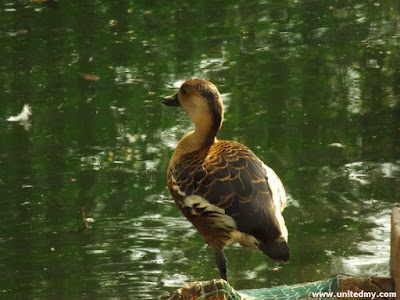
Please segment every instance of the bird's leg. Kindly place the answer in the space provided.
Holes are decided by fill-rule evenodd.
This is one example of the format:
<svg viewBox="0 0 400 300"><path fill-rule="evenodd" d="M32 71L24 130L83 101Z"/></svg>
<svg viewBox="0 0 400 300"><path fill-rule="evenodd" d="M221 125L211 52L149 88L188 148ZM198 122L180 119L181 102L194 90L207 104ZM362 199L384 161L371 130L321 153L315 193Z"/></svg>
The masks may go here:
<svg viewBox="0 0 400 300"><path fill-rule="evenodd" d="M216 263L219 270L221 279L228 281L227 276L227 261L225 256L222 250L217 250L215 253Z"/></svg>

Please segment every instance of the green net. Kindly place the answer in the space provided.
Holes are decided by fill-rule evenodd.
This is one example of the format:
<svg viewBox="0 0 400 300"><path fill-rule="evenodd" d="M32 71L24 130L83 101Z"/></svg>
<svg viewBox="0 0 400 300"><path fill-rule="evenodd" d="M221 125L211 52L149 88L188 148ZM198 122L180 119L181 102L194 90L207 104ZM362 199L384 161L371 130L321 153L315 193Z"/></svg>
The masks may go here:
<svg viewBox="0 0 400 300"><path fill-rule="evenodd" d="M327 293L324 295L328 295L328 293L334 293L338 291L339 287L339 281L338 277L328 279L309 283L298 284L287 286L289 285L280 286L272 288L256 289L250 290L242 290L238 293L242 294L244 299L247 299L247 295L255 299L261 299L265 300L270 299L285 299L289 300L300 299L305 299L318 298L318 295L322 295L322 293Z"/></svg>
<svg viewBox="0 0 400 300"><path fill-rule="evenodd" d="M236 291L227 283L215 285L212 290L206 289L200 284L201 294L200 300L205 300L212 296L218 296L219 293L225 294L227 299L232 300L242 299L245 300L252 300L289 299L287 300L296 299L310 299L321 298L322 294L326 297L331 293L337 292L339 288L339 278L337 277L309 283L304 283L300 284L279 286L271 288L255 289L244 290Z"/></svg>

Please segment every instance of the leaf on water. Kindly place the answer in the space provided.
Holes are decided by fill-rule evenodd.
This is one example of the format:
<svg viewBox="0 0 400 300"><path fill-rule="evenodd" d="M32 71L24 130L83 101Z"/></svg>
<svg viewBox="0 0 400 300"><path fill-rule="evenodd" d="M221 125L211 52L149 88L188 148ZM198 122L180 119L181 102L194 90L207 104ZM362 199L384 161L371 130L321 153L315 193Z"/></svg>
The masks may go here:
<svg viewBox="0 0 400 300"><path fill-rule="evenodd" d="M83 73L79 73L80 77L84 79L84 80L91 81L97 81L101 78L99 76L92 74Z"/></svg>
<svg viewBox="0 0 400 300"><path fill-rule="evenodd" d="M26 35L28 34L28 30L26 29L22 29L18 30L17 34L21 36Z"/></svg>
<svg viewBox="0 0 400 300"><path fill-rule="evenodd" d="M53 7L58 7L58 0L32 0L32 2L42 3L48 6Z"/></svg>

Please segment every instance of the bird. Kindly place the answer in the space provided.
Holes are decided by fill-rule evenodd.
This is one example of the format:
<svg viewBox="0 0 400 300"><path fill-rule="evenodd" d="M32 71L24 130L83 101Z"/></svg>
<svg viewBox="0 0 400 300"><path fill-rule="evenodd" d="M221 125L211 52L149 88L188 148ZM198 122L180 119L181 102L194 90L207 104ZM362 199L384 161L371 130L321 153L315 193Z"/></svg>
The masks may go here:
<svg viewBox="0 0 400 300"><path fill-rule="evenodd" d="M176 94L162 98L162 103L168 106L181 106L194 124L194 130L187 133L176 146L169 163L167 173L167 183L170 193L176 204L185 217L195 226L202 237L215 254L215 260L221 279L228 281L227 272L227 260L223 250L235 241L247 248L260 250L269 257L276 261L288 262L290 258L290 250L288 242L288 233L282 213L287 203L285 190L281 181L274 171L260 160L249 148L242 144L234 141L220 140L216 137L222 125L224 109L220 94L216 86L208 80L196 78L185 81L180 87Z"/></svg>

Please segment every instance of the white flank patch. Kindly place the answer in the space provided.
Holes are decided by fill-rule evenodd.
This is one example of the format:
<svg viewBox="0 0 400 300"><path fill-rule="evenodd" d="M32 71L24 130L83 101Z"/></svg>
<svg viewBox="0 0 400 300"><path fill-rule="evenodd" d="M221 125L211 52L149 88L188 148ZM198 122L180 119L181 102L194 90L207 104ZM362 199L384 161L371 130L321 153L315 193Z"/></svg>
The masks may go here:
<svg viewBox="0 0 400 300"><path fill-rule="evenodd" d="M270 168L264 164L263 165L267 173L268 182L271 192L274 204L276 208L275 215L278 221L282 235L287 242L288 238L288 231L285 225L285 222L281 213L282 213L287 203L285 190L281 181L274 171Z"/></svg>
<svg viewBox="0 0 400 300"><path fill-rule="evenodd" d="M197 209L198 210L204 213L208 212L212 212L216 213L212 215L212 219L214 220L216 227L236 229L237 228L236 223L233 218L225 214L225 210L217 206L212 204L206 199L198 195L192 195L184 198L183 202L185 206L191 210L192 215L198 215Z"/></svg>

